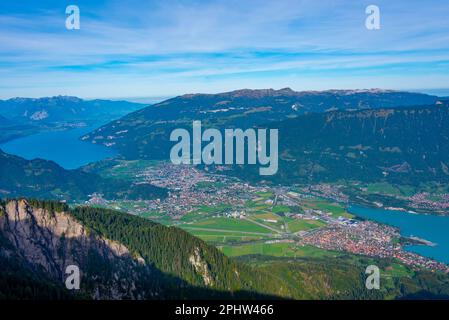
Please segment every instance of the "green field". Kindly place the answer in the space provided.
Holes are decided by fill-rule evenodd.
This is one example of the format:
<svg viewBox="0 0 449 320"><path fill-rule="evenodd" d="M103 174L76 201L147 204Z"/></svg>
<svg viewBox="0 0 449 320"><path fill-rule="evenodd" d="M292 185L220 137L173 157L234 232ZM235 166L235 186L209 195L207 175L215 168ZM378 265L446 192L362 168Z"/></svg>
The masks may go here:
<svg viewBox="0 0 449 320"><path fill-rule="evenodd" d="M289 231L294 233L300 231L304 231L316 228L322 227L326 225L325 223L319 220L315 220L295 219L288 219L287 223Z"/></svg>
<svg viewBox="0 0 449 320"><path fill-rule="evenodd" d="M274 195L273 192L269 191L265 192L256 192L255 194L260 197L265 199L266 200L271 198L275 196Z"/></svg>
<svg viewBox="0 0 449 320"><path fill-rule="evenodd" d="M251 216L252 217L258 219L271 219L280 221L282 219L279 216L269 212L266 212L262 213L258 213Z"/></svg>
<svg viewBox="0 0 449 320"><path fill-rule="evenodd" d="M275 205L277 206L273 207L272 212L275 213L282 213L291 212L292 210L291 211L290 207L283 205Z"/></svg>
<svg viewBox="0 0 449 320"><path fill-rule="evenodd" d="M207 214L202 212L196 211L192 211L194 212L190 212L182 216L180 220L182 222L194 222L207 217L209 215Z"/></svg>
<svg viewBox="0 0 449 320"><path fill-rule="evenodd" d="M191 234L200 238L205 241L214 243L218 242L222 243L233 242L242 242L255 241L262 240L267 238L266 236L258 235L248 235L241 233L225 232L213 231L201 230L185 229Z"/></svg>
<svg viewBox="0 0 449 320"><path fill-rule="evenodd" d="M374 193L375 194L380 194L394 196L407 196L405 197L411 196L418 192L417 188L418 189L422 189L415 186L393 184L386 182L379 182L377 183L373 183L361 185L360 188L364 188L363 193L368 194Z"/></svg>
<svg viewBox="0 0 449 320"><path fill-rule="evenodd" d="M414 274L413 271L404 265L399 263L392 263L390 266L386 267L384 272L384 276L389 277L410 277Z"/></svg>
<svg viewBox="0 0 449 320"><path fill-rule="evenodd" d="M320 210L326 212L330 212L334 218L337 218L341 216L348 218L353 218L354 216L348 213L342 205L322 199L317 199L315 200L307 200L303 202L304 207L310 209Z"/></svg>
<svg viewBox="0 0 449 320"><path fill-rule="evenodd" d="M320 249L310 246L306 246L302 247L297 245L293 243L256 243L252 244L248 244L229 246L222 246L218 248L226 255L229 256L239 256L255 254L282 257L326 257L339 255L339 253L334 252Z"/></svg>
<svg viewBox="0 0 449 320"><path fill-rule="evenodd" d="M148 168L156 165L160 163L159 161L147 160L130 160L132 161L124 160L114 160L112 163L105 163L104 167L99 164L98 173L102 176L108 178L112 178L124 180L135 181L135 175L144 171Z"/></svg>
<svg viewBox="0 0 449 320"><path fill-rule="evenodd" d="M194 212L199 213L205 213L209 214L216 213L221 213L226 210L232 209L232 206L227 204L219 204L221 205L214 206L210 206L202 205L197 207L194 211Z"/></svg>
<svg viewBox="0 0 449 320"><path fill-rule="evenodd" d="M365 186L366 190L366 193L373 193L384 194L388 195L399 196L403 195L400 189L393 185L389 183L385 182L381 182L379 183L374 183L368 184Z"/></svg>
<svg viewBox="0 0 449 320"><path fill-rule="evenodd" d="M271 204L265 204L263 201L265 200L259 200L257 201L248 201L245 203L245 207L250 210L254 212L258 212L269 211L271 210Z"/></svg>
<svg viewBox="0 0 449 320"><path fill-rule="evenodd" d="M218 182L200 181L195 186L195 188L199 190L203 189L214 188L222 188L226 186L225 183L217 181Z"/></svg>
<svg viewBox="0 0 449 320"><path fill-rule="evenodd" d="M246 220L230 218L216 217L218 218L208 218L192 223L179 225L179 227L208 229L225 230L245 232L265 233L269 233L273 232L269 230Z"/></svg>

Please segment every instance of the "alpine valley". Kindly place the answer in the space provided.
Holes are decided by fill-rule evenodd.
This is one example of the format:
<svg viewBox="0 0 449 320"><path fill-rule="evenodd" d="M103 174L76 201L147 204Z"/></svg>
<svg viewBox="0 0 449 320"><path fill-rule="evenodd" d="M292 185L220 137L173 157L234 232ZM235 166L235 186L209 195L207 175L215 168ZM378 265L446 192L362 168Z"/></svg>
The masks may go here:
<svg viewBox="0 0 449 320"><path fill-rule="evenodd" d="M432 95L379 89L311 91L298 92L286 88L254 90L246 89L216 94L187 94L149 105L121 101L89 100L63 96L37 99L15 98L0 102L0 141L12 142L44 132L56 135L81 127L94 126L94 130L75 137L78 143L110 149L117 154L70 170L54 159L30 159L0 151L0 299L449 299L449 265L447 229L449 214L449 99ZM170 133L177 128L190 129L194 120L200 120L204 128L263 128L279 130L279 170L273 176L260 176L255 165L174 165L169 158L171 146ZM68 290L65 285L66 267L77 265L81 273L80 290ZM371 265L379 266L382 285L378 291L366 288L366 268ZM82 152L69 151L63 157L82 158Z"/></svg>

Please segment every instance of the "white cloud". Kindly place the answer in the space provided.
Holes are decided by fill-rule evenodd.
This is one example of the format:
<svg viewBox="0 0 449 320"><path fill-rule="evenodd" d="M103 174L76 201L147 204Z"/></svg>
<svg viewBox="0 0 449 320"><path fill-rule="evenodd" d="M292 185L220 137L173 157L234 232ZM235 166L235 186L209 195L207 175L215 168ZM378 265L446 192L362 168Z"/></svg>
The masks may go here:
<svg viewBox="0 0 449 320"><path fill-rule="evenodd" d="M334 87L349 85L369 87L374 86L385 79L384 83L414 86L426 72L421 70L427 67L434 80L445 81L444 70L437 70L437 65L448 66L443 63L449 59L449 4L445 1L434 1L431 5L422 1L375 1L381 9L381 31L369 31L364 28L365 8L369 3L357 2L297 0L265 1L256 0L198 1L149 1L110 1L104 6L91 5L94 0L81 5L81 31L65 31L63 10L40 10L41 15L37 17L35 12L17 14L5 12L0 15L0 96L9 97L18 93L44 95L51 91L55 94L70 91L82 96L109 96L111 91L122 96L161 95L178 92L182 89L190 92L204 90L259 86L294 85L301 87L305 84ZM387 80L400 76L397 66L409 65L410 71L402 74L402 81L396 82ZM356 76L365 82L354 82ZM426 84L439 85L433 80ZM145 87L148 92L137 93ZM333 77L338 70L339 78ZM391 75L388 69L392 65Z"/></svg>

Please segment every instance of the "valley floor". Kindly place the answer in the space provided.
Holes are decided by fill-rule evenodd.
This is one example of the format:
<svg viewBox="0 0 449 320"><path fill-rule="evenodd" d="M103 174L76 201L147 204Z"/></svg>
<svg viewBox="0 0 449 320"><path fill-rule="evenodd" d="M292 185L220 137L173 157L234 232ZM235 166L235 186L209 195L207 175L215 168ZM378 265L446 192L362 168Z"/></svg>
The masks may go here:
<svg viewBox="0 0 449 320"><path fill-rule="evenodd" d="M101 194L94 194L86 204L125 211L165 224L179 227L217 247L228 256L260 255L275 257L333 257L348 254L385 259L392 259L411 268L445 272L449 272L449 267L445 264L405 250L404 246L413 240L403 238L398 229L371 221L364 221L349 213L346 208L354 194L355 187L362 189L365 195L376 194L380 196L392 197L375 192L379 190L394 190L374 184L353 187L348 193L349 184L324 184L311 186L277 187L261 185L255 186L225 175L210 174L206 171L190 166L180 166L164 162L139 160L135 161L112 160L112 162L87 168L106 177L123 179L133 183L148 183L170 189L169 198L144 201L110 201L103 199ZM445 199L444 195L438 199Z"/></svg>

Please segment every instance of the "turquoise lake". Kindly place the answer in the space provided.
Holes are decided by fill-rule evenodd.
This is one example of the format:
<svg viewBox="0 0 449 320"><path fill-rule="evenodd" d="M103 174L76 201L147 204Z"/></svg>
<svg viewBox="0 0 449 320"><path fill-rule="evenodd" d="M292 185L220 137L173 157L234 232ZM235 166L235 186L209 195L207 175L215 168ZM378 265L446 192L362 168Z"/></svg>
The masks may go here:
<svg viewBox="0 0 449 320"><path fill-rule="evenodd" d="M435 246L429 246L419 245L407 246L406 250L443 262L449 263L449 217L445 216L438 216L418 214L411 214L406 212L367 208L358 206L349 206L348 211L353 214L371 220L397 227L400 229L402 235L407 236L413 236L428 240L437 245Z"/></svg>
<svg viewBox="0 0 449 320"><path fill-rule="evenodd" d="M0 145L0 149L7 153L13 154L29 160L39 158L53 161L57 163L65 169L75 169L87 164L115 156L116 151L101 145L97 145L79 140L81 136L99 127L99 125L91 126L62 131L45 132L13 140Z"/></svg>

